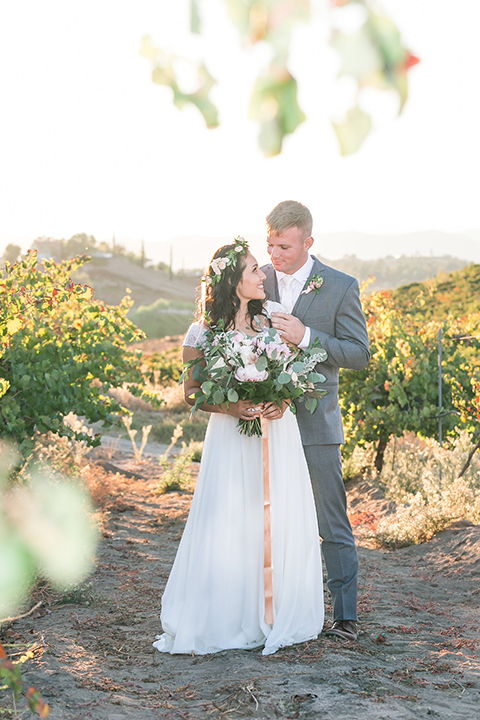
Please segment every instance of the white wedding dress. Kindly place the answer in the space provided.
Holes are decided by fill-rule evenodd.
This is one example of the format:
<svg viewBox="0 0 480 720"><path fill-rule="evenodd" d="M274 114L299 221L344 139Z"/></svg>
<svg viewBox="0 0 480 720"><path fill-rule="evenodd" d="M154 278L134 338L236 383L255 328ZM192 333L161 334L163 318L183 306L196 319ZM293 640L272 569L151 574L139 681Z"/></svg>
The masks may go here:
<svg viewBox="0 0 480 720"><path fill-rule="evenodd" d="M244 436L237 431L237 418L222 414L211 414L205 439L200 471L188 519L162 600L161 622L164 633L152 644L161 652L207 654L230 648L247 649L264 646L263 655L272 654L281 647L316 638L323 628L324 607L321 556L313 494L296 419L288 409L281 419L269 422L269 436L274 623L270 626L265 623L264 584L264 520L262 438ZM203 327L194 323L187 334L184 345L195 346L202 343ZM266 302L267 312L282 308L275 303Z"/></svg>

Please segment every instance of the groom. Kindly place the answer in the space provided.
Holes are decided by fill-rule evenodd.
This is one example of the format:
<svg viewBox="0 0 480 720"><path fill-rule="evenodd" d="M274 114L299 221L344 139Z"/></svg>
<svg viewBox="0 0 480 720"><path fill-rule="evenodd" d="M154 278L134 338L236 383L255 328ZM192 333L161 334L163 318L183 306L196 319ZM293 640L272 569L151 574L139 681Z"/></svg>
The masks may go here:
<svg viewBox="0 0 480 720"><path fill-rule="evenodd" d="M261 268L267 275L264 286L268 298L282 303L288 313L273 313L272 322L286 340L304 349L317 339L329 355L319 371L327 377L321 387L328 391L312 415L301 402L297 404L297 417L314 493L323 554L327 569L327 582L333 601L333 626L324 634L350 640L357 640L357 584L358 562L355 543L346 511L346 496L343 482L340 447L344 437L338 397L339 367L362 370L369 361L368 335L359 297L359 288L356 280L323 264L308 252L313 244L311 213L306 207L295 201L285 201L277 205L267 217L267 241L271 264Z"/></svg>

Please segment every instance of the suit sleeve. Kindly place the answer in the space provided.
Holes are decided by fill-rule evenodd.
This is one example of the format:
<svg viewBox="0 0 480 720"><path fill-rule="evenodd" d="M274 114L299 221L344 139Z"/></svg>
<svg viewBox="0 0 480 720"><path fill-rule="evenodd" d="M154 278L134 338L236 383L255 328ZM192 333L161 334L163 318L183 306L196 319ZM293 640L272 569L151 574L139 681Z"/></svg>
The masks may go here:
<svg viewBox="0 0 480 720"><path fill-rule="evenodd" d="M334 336L311 327L310 340L310 345L317 339L328 354L327 364L343 368L362 370L368 364L370 357L368 335L360 299L358 282L354 279L347 289L339 305L335 318L335 325Z"/></svg>

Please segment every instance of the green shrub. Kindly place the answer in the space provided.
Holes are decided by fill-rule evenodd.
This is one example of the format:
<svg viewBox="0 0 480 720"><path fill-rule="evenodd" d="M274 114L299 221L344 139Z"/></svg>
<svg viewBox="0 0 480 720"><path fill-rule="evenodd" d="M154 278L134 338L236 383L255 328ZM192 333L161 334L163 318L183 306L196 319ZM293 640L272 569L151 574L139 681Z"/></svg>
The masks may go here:
<svg viewBox="0 0 480 720"><path fill-rule="evenodd" d="M108 306L94 298L92 289L72 282L69 276L89 259L84 257L58 263L48 260L38 263L36 252L31 252L14 265L6 264L3 276L0 280L0 391L2 398L0 409L0 437L13 441L24 458L33 450L35 432L52 433L84 441L89 445L97 445L100 439L68 426L62 421L71 412L93 423L100 421L110 425L114 413L122 411L121 405L106 393L110 388L127 387L134 394L159 405L154 392L146 389L141 369L141 354L126 350L126 344L142 338L142 334L126 316L133 302L125 297L118 306Z"/></svg>
<svg viewBox="0 0 480 720"><path fill-rule="evenodd" d="M193 422L187 419L181 420L181 424L183 431L183 438L187 445L191 441L203 441L205 436L208 422L208 417L204 419ZM171 422L162 422L152 426L151 438L160 443L168 445L175 430L177 423Z"/></svg>
<svg viewBox="0 0 480 720"><path fill-rule="evenodd" d="M177 347L164 352L154 352L147 356L144 360L147 370L147 376L150 382L154 385L163 385L165 386L177 384L182 374L182 367L181 348Z"/></svg>
<svg viewBox="0 0 480 720"><path fill-rule="evenodd" d="M182 448L181 455L190 455L192 462L200 462L202 458L203 448L204 443L199 441L195 441L191 440L188 445L184 441L182 444Z"/></svg>
<svg viewBox="0 0 480 720"><path fill-rule="evenodd" d="M436 441L413 439L394 440L389 443L385 464L379 479L384 487L386 496L397 504L396 513L380 520L376 532L376 539L385 546L397 547L424 542L456 520L468 520L474 523L480 523L480 452L474 455L470 466L461 479L459 475L472 448L472 442L466 432L459 431L459 435L450 449L440 447Z"/></svg>
<svg viewBox="0 0 480 720"><path fill-rule="evenodd" d="M159 463L163 470L162 478L157 489L159 494L164 494L168 492L181 491L185 489L186 484L190 483L192 479L189 470L192 460L193 453L185 453L176 457L171 465L167 458L162 458Z"/></svg>
<svg viewBox="0 0 480 720"><path fill-rule="evenodd" d="M160 298L152 304L148 306L141 306L129 312L129 319L138 327L150 338L161 338L167 335L177 335L184 334L193 320L194 310L194 304L189 302L173 301L162 298Z"/></svg>

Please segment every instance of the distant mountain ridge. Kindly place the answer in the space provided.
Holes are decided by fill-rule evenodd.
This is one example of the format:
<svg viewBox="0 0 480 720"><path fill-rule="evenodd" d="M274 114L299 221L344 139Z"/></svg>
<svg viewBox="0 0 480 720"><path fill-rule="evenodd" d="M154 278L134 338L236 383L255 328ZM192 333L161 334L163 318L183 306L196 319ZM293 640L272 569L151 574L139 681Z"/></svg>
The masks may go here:
<svg viewBox="0 0 480 720"><path fill-rule="evenodd" d="M346 256L354 255L361 260L375 260L389 256L398 257L402 255L409 256L419 255L425 257L432 255L436 257L446 255L462 258L469 262L480 263L480 229L472 229L464 232L450 233L439 231L430 231L401 234L373 234L350 231L348 232L314 233L315 242L312 251L323 258L329 258L331 263ZM217 237L196 235L175 237L167 241L144 241L146 256L156 263L161 261L169 265L172 259L173 271L205 268L215 250L223 244L232 242L235 237L231 236ZM247 234L243 236L248 240L253 252L261 264L269 261L266 249L265 235ZM22 236L0 235L0 256L9 242L19 244L25 251L33 242ZM117 237L117 243L122 244L130 251L137 253L141 250L141 239Z"/></svg>
<svg viewBox="0 0 480 720"><path fill-rule="evenodd" d="M468 262L480 263L480 231L476 239L474 230L466 234L437 231L427 231L398 235L378 235L355 232L321 233L314 233L315 242L311 250L323 258L329 258L332 262L348 255L354 255L361 260L375 260L389 256L395 257L404 256L452 256L463 259ZM174 270L202 269L206 267L214 251L222 245L233 241L233 237L209 237L199 236L178 236L167 242L145 242L146 255L156 262L161 261L169 264L171 256ZM266 247L265 236L244 234L260 264L268 262Z"/></svg>

